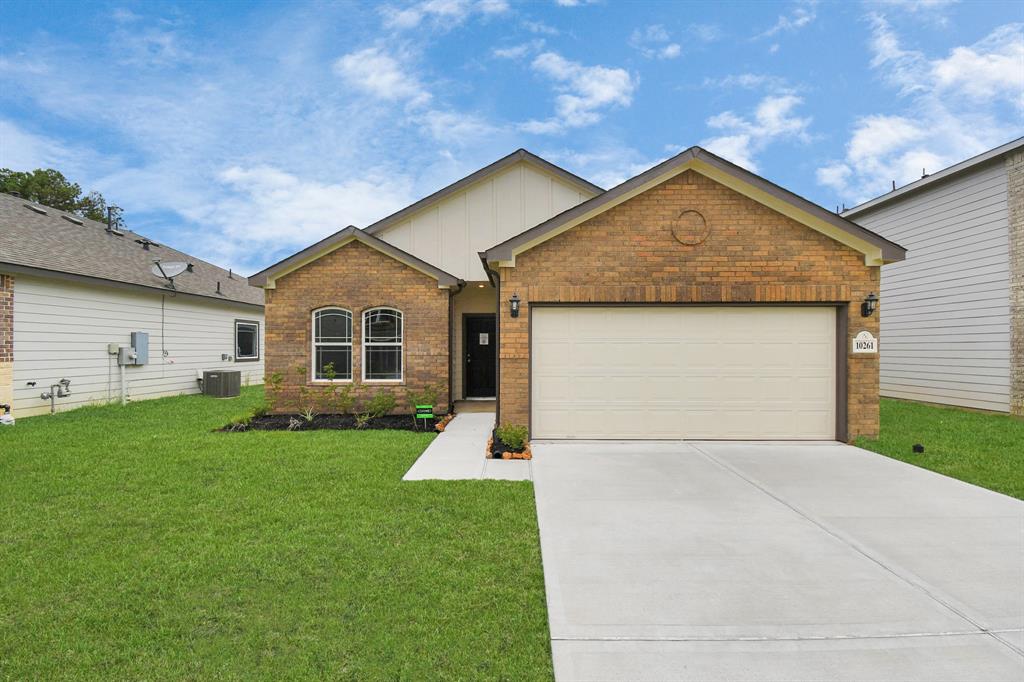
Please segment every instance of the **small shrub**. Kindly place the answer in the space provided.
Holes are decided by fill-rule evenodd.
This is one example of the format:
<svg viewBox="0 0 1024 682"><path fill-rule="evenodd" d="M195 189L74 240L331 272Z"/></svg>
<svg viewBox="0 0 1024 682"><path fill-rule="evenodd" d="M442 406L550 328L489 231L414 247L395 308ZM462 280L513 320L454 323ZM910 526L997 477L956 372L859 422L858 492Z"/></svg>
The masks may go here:
<svg viewBox="0 0 1024 682"><path fill-rule="evenodd" d="M307 407L300 413L304 420L308 423L313 422L318 413L311 407Z"/></svg>
<svg viewBox="0 0 1024 682"><path fill-rule="evenodd" d="M312 404L310 388L307 385L308 380L307 375L307 368L302 365L297 365L292 369L296 376L296 380L298 384L298 403L295 407L297 412L301 412Z"/></svg>
<svg viewBox="0 0 1024 682"><path fill-rule="evenodd" d="M496 429L496 433L499 439L513 451L522 451L527 441L528 434L528 430L526 426L514 424L505 424L500 426Z"/></svg>
<svg viewBox="0 0 1024 682"><path fill-rule="evenodd" d="M351 412L354 403L353 384L332 384L321 387L320 404L322 412L337 414L347 414ZM332 381L336 379L337 374L332 363L327 363L323 369L324 378Z"/></svg>
<svg viewBox="0 0 1024 682"><path fill-rule="evenodd" d="M438 398L441 392L441 388L439 385L427 384L419 391L406 390L405 395L406 399L409 403L410 409L415 410L416 405L427 405L436 406Z"/></svg>
<svg viewBox="0 0 1024 682"><path fill-rule="evenodd" d="M266 377L266 389L270 410L275 411L279 405L282 396L282 392L284 376L281 372L275 372Z"/></svg>
<svg viewBox="0 0 1024 682"><path fill-rule="evenodd" d="M395 409L397 402L393 394L387 391L378 391L367 403L364 408L364 412L368 413L371 418L378 418L389 414Z"/></svg>
<svg viewBox="0 0 1024 682"><path fill-rule="evenodd" d="M378 391L370 400L366 402L360 414L356 415L356 428L363 428L368 424L371 419L382 417L389 414L395 409L397 402L393 394L386 391Z"/></svg>

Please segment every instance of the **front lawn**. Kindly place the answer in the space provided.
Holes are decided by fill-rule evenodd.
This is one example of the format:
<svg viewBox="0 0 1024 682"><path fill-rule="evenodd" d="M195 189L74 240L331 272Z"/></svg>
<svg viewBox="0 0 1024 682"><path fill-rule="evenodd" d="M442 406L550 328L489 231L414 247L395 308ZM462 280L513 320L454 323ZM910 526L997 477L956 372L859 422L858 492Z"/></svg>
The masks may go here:
<svg viewBox="0 0 1024 682"><path fill-rule="evenodd" d="M878 440L857 439L858 446L1017 498L1024 499L1024 420L1010 416L889 399L881 399L881 436ZM922 444L926 448L924 454L913 454L913 444Z"/></svg>
<svg viewBox="0 0 1024 682"><path fill-rule="evenodd" d="M59 415L18 420L16 427L0 427L0 678L235 679L548 679L552 676L537 528L531 484L506 482L400 482L400 478L434 435L401 431L347 431L214 433L214 429L254 409L262 400L262 387L251 387L236 401L193 396L83 409Z"/></svg>

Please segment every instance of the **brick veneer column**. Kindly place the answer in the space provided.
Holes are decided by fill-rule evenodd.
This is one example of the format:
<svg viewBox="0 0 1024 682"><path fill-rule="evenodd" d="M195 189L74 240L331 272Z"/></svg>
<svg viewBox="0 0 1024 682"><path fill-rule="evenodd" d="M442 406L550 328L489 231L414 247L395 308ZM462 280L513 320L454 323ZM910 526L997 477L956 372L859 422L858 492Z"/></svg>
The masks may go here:
<svg viewBox="0 0 1024 682"><path fill-rule="evenodd" d="M848 303L848 338L841 340L847 354L847 405L849 438L878 435L879 427L879 355L851 355L849 338L864 329L879 334L879 313L867 318L860 317L860 302L871 292L879 292L879 268L866 266L863 254L693 171L689 170L519 255L515 267L500 269L503 299L516 292L523 301L520 317L512 319L507 306L500 306L500 401L502 422L529 423L529 306L531 302L667 303L806 302ZM680 243L668 225L685 209L699 210L711 228L706 240L693 246Z"/></svg>
<svg viewBox="0 0 1024 682"><path fill-rule="evenodd" d="M1010 284L1009 298L1010 302L1011 326L1010 385L1011 389L1010 404L1011 414L1024 415L1024 151L1018 151L1006 157L1006 165L1008 180L1009 250Z"/></svg>

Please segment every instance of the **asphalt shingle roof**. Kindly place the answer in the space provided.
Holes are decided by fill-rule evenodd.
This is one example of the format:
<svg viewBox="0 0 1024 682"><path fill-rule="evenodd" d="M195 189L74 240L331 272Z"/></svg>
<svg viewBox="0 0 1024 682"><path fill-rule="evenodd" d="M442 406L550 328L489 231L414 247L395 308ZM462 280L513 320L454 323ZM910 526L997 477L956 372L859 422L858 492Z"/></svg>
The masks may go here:
<svg viewBox="0 0 1024 682"><path fill-rule="evenodd" d="M152 274L151 268L156 257L164 262L183 261L194 265L193 271L183 273L173 279L178 292L219 300L264 305L264 291L248 285L246 278L236 272L229 278L229 271L157 242L146 251L136 240L146 239L141 235L126 229L121 237L107 232L105 224L75 216L60 210L36 204L16 196L0 193L0 271L4 264L82 276L151 288L166 293L165 280ZM221 294L217 293L219 281Z"/></svg>

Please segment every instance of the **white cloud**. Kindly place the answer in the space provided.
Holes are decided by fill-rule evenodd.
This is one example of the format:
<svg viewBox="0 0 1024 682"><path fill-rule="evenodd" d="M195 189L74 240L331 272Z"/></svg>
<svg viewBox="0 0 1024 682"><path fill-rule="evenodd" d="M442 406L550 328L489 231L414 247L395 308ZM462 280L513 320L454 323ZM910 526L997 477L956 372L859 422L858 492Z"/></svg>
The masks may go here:
<svg viewBox="0 0 1024 682"><path fill-rule="evenodd" d="M985 38L972 46L954 48L947 58L931 62L931 73L938 90L982 100L1005 97L1018 106L1024 107L1024 33L1021 24L1012 24L998 28Z"/></svg>
<svg viewBox="0 0 1024 682"><path fill-rule="evenodd" d="M568 148L554 149L545 149L542 153L545 158L571 170L601 187L609 189L646 170L668 157L650 159L633 148L616 142L605 141L582 151ZM678 153L674 149L671 154Z"/></svg>
<svg viewBox="0 0 1024 682"><path fill-rule="evenodd" d="M510 59L520 59L533 52L538 51L544 47L545 43L544 39L536 39L529 42L502 48L496 48L492 49L492 55L497 58Z"/></svg>
<svg viewBox="0 0 1024 682"><path fill-rule="evenodd" d="M218 264L238 266L244 272L248 251L270 247L275 250L296 251L350 224L366 225L410 202L410 186L385 174L370 171L360 178L341 183L328 184L302 178L272 166L260 165L251 167L231 166L217 174L218 192L213 201L188 207L183 213L195 223L205 228L190 236L190 242L212 256Z"/></svg>
<svg viewBox="0 0 1024 682"><path fill-rule="evenodd" d="M783 94L795 92L795 88L789 85L785 78L766 74L742 73L740 74L732 74L718 78L705 78L702 84L706 87L713 87L726 89L739 88L751 90L765 89L777 94Z"/></svg>
<svg viewBox="0 0 1024 682"><path fill-rule="evenodd" d="M798 31L810 24L816 19L816 0L802 0L795 5L790 13L779 15L775 24L758 35L758 38L770 37L780 33L790 33Z"/></svg>
<svg viewBox="0 0 1024 682"><path fill-rule="evenodd" d="M811 117L800 117L794 114L794 109L804 101L794 94L767 95L761 100L750 118L738 115L731 111L722 112L708 119L707 124L710 128L720 130L724 134L704 140L701 144L710 151L752 171L757 171L756 156L774 142L786 139L794 139L805 143L811 140L808 130L811 122Z"/></svg>
<svg viewBox="0 0 1024 682"><path fill-rule="evenodd" d="M447 143L472 144L485 137L493 135L500 129L485 119L473 114L450 111L441 111L433 110L426 113L422 118L424 124L434 139Z"/></svg>
<svg viewBox="0 0 1024 682"><path fill-rule="evenodd" d="M521 24L523 28L532 33L537 34L553 36L559 35L559 30L541 21L528 20L524 20Z"/></svg>
<svg viewBox="0 0 1024 682"><path fill-rule="evenodd" d="M381 9L385 27L397 30L411 29L418 26L425 20L432 20L438 27L448 28L462 23L473 14L488 16L506 13L511 10L507 0L478 0L474 2L467 0L427 0L404 7L385 6Z"/></svg>
<svg viewBox="0 0 1024 682"><path fill-rule="evenodd" d="M644 57L666 59L675 58L681 55L682 51L681 47L678 43L672 42L668 31L661 25L650 25L643 29L635 29L629 38L629 45L640 52Z"/></svg>
<svg viewBox="0 0 1024 682"><path fill-rule="evenodd" d="M483 114L459 109L440 91L426 103L427 88L415 65L423 42L374 49L336 60L335 44L358 44L361 34L339 36L338 26L361 26L378 18L377 9L334 5L321 7L322 21L310 22L307 10L285 8L268 24L207 47L201 57L176 71L153 69L106 58L111 47L91 41L49 41L45 36L27 35L3 57L5 82L0 99L32 114L0 117L0 163L19 168L57 167L85 188L98 190L124 208L129 227L240 272L252 272L348 224L366 225L514 149L513 132ZM149 6L140 6L138 23L154 21ZM244 49L261 56L251 60L237 58Z"/></svg>
<svg viewBox="0 0 1024 682"><path fill-rule="evenodd" d="M553 51L540 54L531 64L535 71L553 80L559 93L555 100L556 117L542 121L532 120L522 125L522 129L529 133L546 134L561 132L566 129L591 125L602 119L602 110L610 107L630 105L636 84L634 78L624 69L601 66L587 66L568 60Z"/></svg>
<svg viewBox="0 0 1024 682"><path fill-rule="evenodd" d="M350 85L380 99L389 100L405 100L414 105L424 104L431 98L417 78L398 59L379 48L374 47L365 49L342 56L334 64L335 72L342 76Z"/></svg>
<svg viewBox="0 0 1024 682"><path fill-rule="evenodd" d="M688 28L688 32L695 38L701 42L708 43L719 40L724 35L721 27L715 24L691 24Z"/></svg>
<svg viewBox="0 0 1024 682"><path fill-rule="evenodd" d="M595 3L598 0L555 0L555 4L562 7L577 7Z"/></svg>
<svg viewBox="0 0 1024 682"><path fill-rule="evenodd" d="M0 119L0 167L21 171L25 171L48 167L62 169L64 173L73 176L85 166L97 162L94 155L85 150L71 148L59 141L43 135L39 135L28 131L8 120Z"/></svg>
<svg viewBox="0 0 1024 682"><path fill-rule="evenodd" d="M503 14L510 11L511 8L507 0L480 0L475 4L478 11L484 14Z"/></svg>
<svg viewBox="0 0 1024 682"><path fill-rule="evenodd" d="M869 16L872 32L870 43L872 68L905 99L906 112L866 115L855 120L843 159L826 161L817 171L817 181L844 197L848 203L859 203L890 189L893 181L901 185L919 178L923 169L931 173L997 145L1019 135L1021 113L1024 108L1024 26L1015 23L1002 26L972 45L954 47L946 57L930 59L922 52L904 48L899 36L884 15Z"/></svg>

